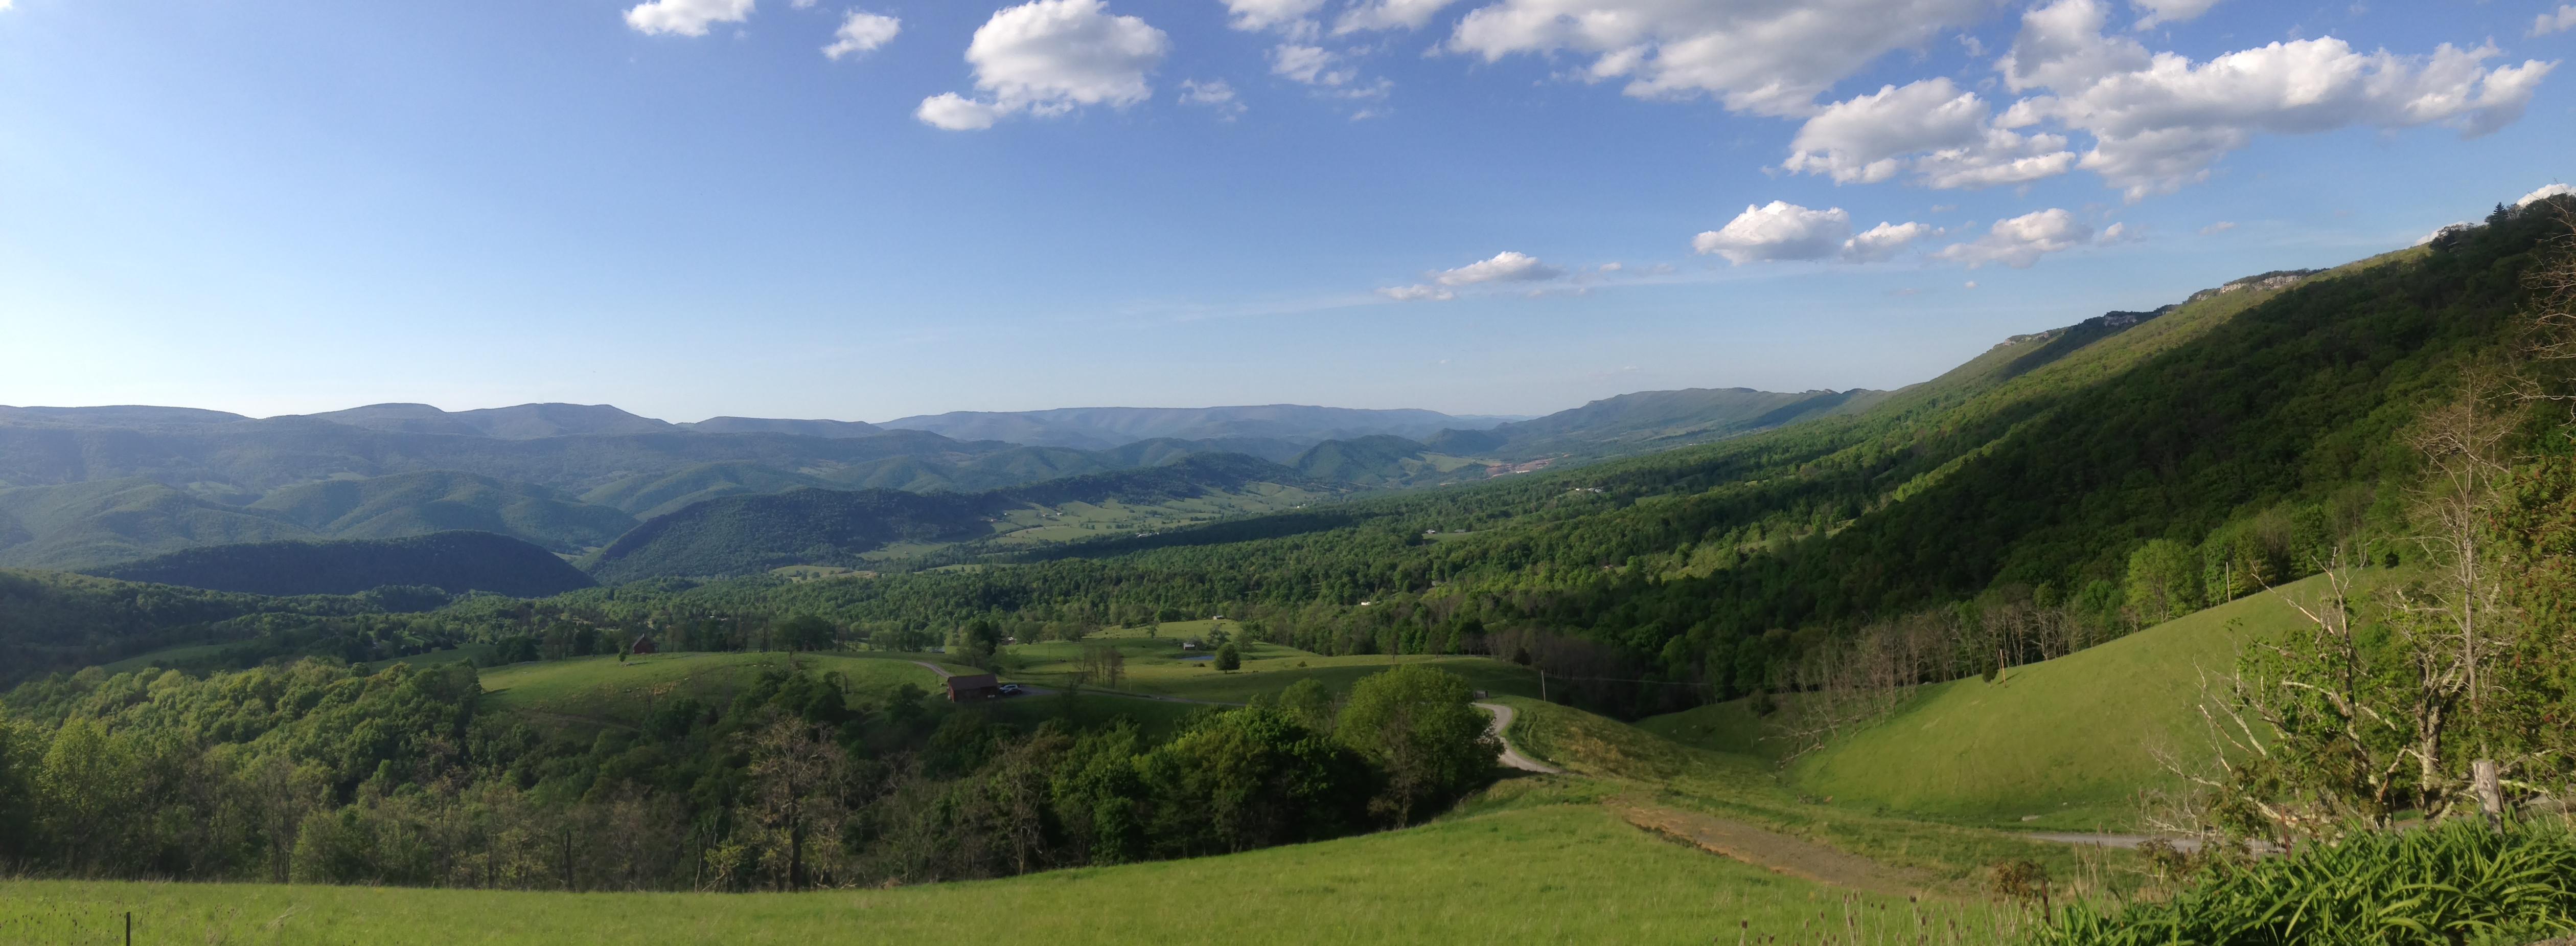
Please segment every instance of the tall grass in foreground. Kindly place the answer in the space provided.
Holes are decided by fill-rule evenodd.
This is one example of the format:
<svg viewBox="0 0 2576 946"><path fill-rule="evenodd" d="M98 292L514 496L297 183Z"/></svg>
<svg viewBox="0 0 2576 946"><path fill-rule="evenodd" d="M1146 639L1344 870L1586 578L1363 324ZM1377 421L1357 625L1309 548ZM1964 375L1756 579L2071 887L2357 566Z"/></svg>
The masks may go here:
<svg viewBox="0 0 2576 946"><path fill-rule="evenodd" d="M2576 835L2563 819L2510 823L2500 831L2473 820L2458 820L2419 830L2353 833L2334 845L2311 845L2292 854L2240 864L2219 863L2164 902L2130 904L2107 912L2081 903L2069 906L2055 926L2034 930L2033 941L2050 946L2145 946L2149 944L2203 944L2207 946L2358 946L2362 944L2450 944L2454 946L2516 946L2576 931Z"/></svg>

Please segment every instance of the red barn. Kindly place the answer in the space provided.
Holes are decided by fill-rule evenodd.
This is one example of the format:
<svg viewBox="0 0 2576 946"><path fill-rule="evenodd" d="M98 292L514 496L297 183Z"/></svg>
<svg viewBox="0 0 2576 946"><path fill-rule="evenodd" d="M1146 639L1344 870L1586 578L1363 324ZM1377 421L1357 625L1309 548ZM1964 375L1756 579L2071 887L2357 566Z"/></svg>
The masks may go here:
<svg viewBox="0 0 2576 946"><path fill-rule="evenodd" d="M991 674L954 675L946 679L948 698L952 701L993 698L999 696L999 682L996 676Z"/></svg>
<svg viewBox="0 0 2576 946"><path fill-rule="evenodd" d="M635 638L629 648L629 653L633 655L646 655L656 653L655 645L649 636Z"/></svg>

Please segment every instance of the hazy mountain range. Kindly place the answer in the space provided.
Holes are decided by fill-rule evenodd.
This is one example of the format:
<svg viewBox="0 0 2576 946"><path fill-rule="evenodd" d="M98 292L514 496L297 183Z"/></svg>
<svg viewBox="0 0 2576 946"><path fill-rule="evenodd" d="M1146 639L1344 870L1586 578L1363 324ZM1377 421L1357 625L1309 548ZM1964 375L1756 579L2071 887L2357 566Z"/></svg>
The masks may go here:
<svg viewBox="0 0 2576 946"><path fill-rule="evenodd" d="M390 539L461 530L500 533L570 557L601 549L642 524L712 499L813 489L983 494L1053 480L1156 470L1191 457L1235 455L1259 459L1270 473L1248 479L1238 466L1202 485L1217 496L1252 482L1323 491L1414 486L1488 478L1540 459L1583 460L1700 442L1865 406L1882 394L1870 391L1785 393L1696 389L1623 395L1536 419L1290 405L1189 408L1073 408L1020 412L955 412L886 422L725 417L676 424L605 405L541 404L459 411L403 402L265 419L189 407L0 407L0 566L90 569L204 546L289 540ZM1112 480L1090 488L1107 496L1127 488ZM1174 492L1164 475L1154 489Z"/></svg>

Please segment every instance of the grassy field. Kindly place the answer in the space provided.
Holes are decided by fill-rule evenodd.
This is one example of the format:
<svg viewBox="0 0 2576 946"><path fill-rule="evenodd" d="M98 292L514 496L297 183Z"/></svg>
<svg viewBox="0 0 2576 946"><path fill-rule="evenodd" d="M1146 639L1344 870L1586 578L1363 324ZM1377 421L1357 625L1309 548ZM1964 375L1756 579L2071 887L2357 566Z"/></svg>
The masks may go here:
<svg viewBox="0 0 2576 946"><path fill-rule="evenodd" d="M2299 613L2276 594L2259 594L2190 615L2060 659L2013 669L1992 682L1973 678L1924 688L1894 714L1792 762L1788 778L1799 792L1852 805L1966 822L2076 830L2126 827L2139 816L2138 793L2173 781L2156 756L2160 752L2205 756L2208 743L2197 712L2199 667L2221 673L2234 665L2240 640L2299 626ZM1740 701L1643 721L1641 727L1700 747L1770 757L1785 747L1758 739L1759 723ZM2282 593L2311 599L2324 588L2320 578L2285 586Z"/></svg>
<svg viewBox="0 0 2576 946"><path fill-rule="evenodd" d="M1005 678L1059 688L1075 682L1084 644L1114 646L1124 655L1126 678L1120 690L1199 701L1240 703L1262 693L1275 693L1302 679L1317 679L1336 692L1345 692L1359 679L1400 662L1432 665L1467 678L1473 687L1497 694L1536 696L1537 677L1525 668L1488 658L1456 656L1390 658L1384 655L1326 656L1271 643L1243 643L1243 668L1231 674L1215 670L1210 650L1183 650L1183 640L1206 636L1214 622L1202 620L1161 624L1158 636L1148 637L1142 627L1105 631L1082 642L1045 642L1005 647Z"/></svg>
<svg viewBox="0 0 2576 946"><path fill-rule="evenodd" d="M2137 879L2122 872L2133 856L2126 852L2103 854L2066 845L2033 842L1991 829L1916 820L1822 802L1785 783L1778 768L1764 760L1684 745L1635 727L1575 709L1516 697L1500 701L1521 710L1510 736L1523 751L1610 786L1606 791L1651 803L1750 824L1799 840L1865 858L1919 876L1925 888L1967 898L1982 894L1988 868L2005 860L2029 860L2045 866L2052 876L2094 889L2129 889Z"/></svg>
<svg viewBox="0 0 2576 946"><path fill-rule="evenodd" d="M1541 802L1456 817L1408 830L1203 859L1052 872L1007 880L894 889L751 895L534 893L297 886L44 882L0 882L0 941L112 943L124 912L134 912L138 943L433 944L930 942L966 938L1069 944L1535 943L1624 944L1735 942L1739 934L1805 941L1854 920L1866 924L1865 942L1911 942L1918 909L1940 924L1954 917L1982 924L1990 915L1979 906L1915 906L1900 899L1848 894L1684 847L1631 827L1596 805Z"/></svg>

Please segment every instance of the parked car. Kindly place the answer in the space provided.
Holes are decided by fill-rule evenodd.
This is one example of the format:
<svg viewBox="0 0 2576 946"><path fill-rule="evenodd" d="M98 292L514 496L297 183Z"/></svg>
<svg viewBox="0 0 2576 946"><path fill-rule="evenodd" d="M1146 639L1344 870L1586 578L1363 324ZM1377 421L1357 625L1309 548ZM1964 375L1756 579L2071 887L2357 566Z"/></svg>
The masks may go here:
<svg viewBox="0 0 2576 946"><path fill-rule="evenodd" d="M1022 694L1024 692L1020 684L1014 683L1004 683L999 686L998 691L999 695L1004 696L1013 696Z"/></svg>

